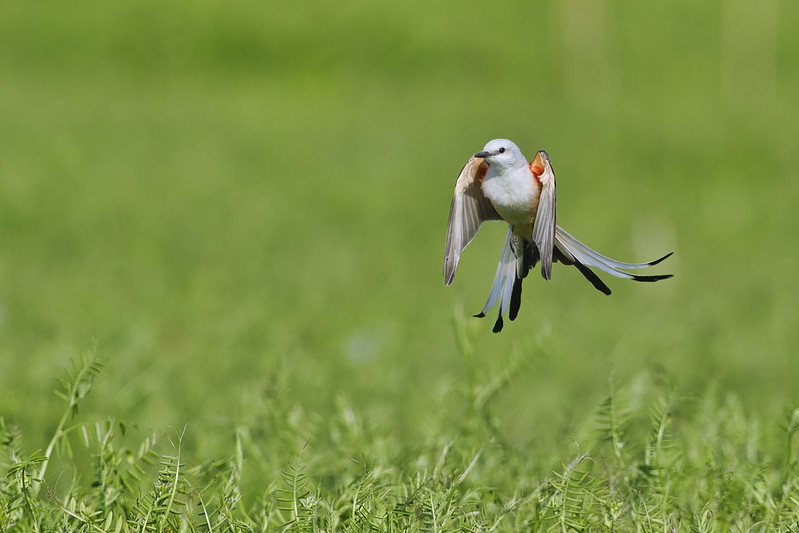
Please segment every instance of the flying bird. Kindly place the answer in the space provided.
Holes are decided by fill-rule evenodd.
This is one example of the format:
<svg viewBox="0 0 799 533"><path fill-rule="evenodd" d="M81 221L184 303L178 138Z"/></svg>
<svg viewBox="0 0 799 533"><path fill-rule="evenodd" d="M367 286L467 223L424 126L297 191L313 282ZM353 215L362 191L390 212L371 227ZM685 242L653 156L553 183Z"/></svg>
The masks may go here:
<svg viewBox="0 0 799 533"><path fill-rule="evenodd" d="M636 275L622 269L638 269L656 265L673 254L671 253L648 263L625 263L605 257L574 238L556 223L556 190L555 177L549 156L544 150L538 151L533 161L529 162L515 143L506 139L495 139L488 142L483 149L470 158L458 176L450 209L446 240L443 273L446 286L452 283L462 251L471 242L483 222L500 219L508 224L508 230L493 283L485 307L474 317L484 317L487 311L499 302L498 317L492 330L496 333L503 329L503 313L514 321L521 305L522 281L537 263L541 262L541 276L550 281L553 261L575 266L595 288L607 295L612 291L589 267L593 267L614 276L644 282L653 282L673 276L669 275Z"/></svg>

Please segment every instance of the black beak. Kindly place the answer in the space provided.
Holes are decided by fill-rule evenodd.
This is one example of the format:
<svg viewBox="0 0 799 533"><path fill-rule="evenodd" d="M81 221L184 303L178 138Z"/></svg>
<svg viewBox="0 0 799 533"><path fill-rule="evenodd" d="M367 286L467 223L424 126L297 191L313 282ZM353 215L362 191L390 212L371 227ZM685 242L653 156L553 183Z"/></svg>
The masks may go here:
<svg viewBox="0 0 799 533"><path fill-rule="evenodd" d="M482 151L475 154L474 153L474 157L481 158L485 158L489 156L494 155L492 152L486 151Z"/></svg>

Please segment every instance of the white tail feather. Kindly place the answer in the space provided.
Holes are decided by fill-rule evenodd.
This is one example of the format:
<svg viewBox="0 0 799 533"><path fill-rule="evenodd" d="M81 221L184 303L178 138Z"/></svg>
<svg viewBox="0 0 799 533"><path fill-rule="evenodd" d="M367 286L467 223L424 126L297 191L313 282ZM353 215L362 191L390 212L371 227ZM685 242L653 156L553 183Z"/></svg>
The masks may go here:
<svg viewBox="0 0 799 533"><path fill-rule="evenodd" d="M515 280L517 269L517 259L511 247L512 230L509 226L505 241L487 302L481 312L483 314L490 309L499 301L500 303L500 315L509 309L514 280Z"/></svg>
<svg viewBox="0 0 799 533"><path fill-rule="evenodd" d="M608 267L612 269L635 269L646 268L654 263L625 263L607 257L593 250L575 238L558 225L556 228L556 240L572 253L577 252L575 256L586 258L586 261L579 259L582 263L594 266L598 268ZM588 260L589 256L592 259Z"/></svg>

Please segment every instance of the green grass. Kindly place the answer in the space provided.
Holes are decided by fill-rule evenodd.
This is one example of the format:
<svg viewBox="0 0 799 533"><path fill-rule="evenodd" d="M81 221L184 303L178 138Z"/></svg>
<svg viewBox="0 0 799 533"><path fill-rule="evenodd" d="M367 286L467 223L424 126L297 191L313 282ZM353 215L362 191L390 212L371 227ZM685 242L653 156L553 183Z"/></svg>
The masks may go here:
<svg viewBox="0 0 799 533"><path fill-rule="evenodd" d="M8 2L0 6L0 416L2 423L0 530L278 529L287 524L298 529L602 529L791 530L797 524L795 410L799 406L794 231L797 226L799 109L797 10L792 4L658 2L645 6L584 2L500 2L487 10L454 2L383 5L357 1L292 5L144 0L118 3ZM676 251L659 270L676 276L652 286L611 279L612 297L599 295L577 272L556 266L551 283L529 279L519 318L494 336L489 321L472 319L487 294L505 230L498 224L485 227L464 254L455 284L445 289L440 275L446 217L455 176L466 159L492 137L513 138L527 153L546 148L558 177L558 222L590 246L621 260L643 260ZM79 385L66 404L51 392L75 360L67 385Z"/></svg>
<svg viewBox="0 0 799 533"><path fill-rule="evenodd" d="M426 438L399 446L391 420L366 420L345 398L339 398L325 418L288 402L278 375L275 386L236 428L228 453L199 463L183 457L191 429L185 427L163 434L149 435L135 445L125 445L138 430L114 419L87 423L76 417L80 403L90 391L101 366L89 355L78 360L61 385L67 408L47 452L22 453L18 433L1 421L3 460L10 466L0 488L4 497L0 520L3 529L94 531L194 530L229 531L295 530L300 531L361 530L413 531L690 530L792 530L799 519L799 473L792 439L799 428L799 407L787 413L782 429L774 431L746 413L737 397L711 389L701 398L678 398L674 383L658 372L640 375L627 385L608 384L607 397L571 430L577 439L560 464L552 463L551 453L538 443L518 448L500 428L492 406L524 363L513 359L502 372L471 384L440 391L433 409L424 418ZM41 485L55 448L63 469L52 484ZM78 473L67 465L88 462Z"/></svg>

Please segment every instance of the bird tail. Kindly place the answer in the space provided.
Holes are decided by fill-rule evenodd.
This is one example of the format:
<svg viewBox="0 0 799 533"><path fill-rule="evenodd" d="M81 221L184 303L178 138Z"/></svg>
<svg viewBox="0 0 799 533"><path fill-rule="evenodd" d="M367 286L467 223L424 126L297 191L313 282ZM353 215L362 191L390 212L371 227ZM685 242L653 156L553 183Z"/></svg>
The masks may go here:
<svg viewBox="0 0 799 533"><path fill-rule="evenodd" d="M610 290L588 266L596 268L614 276L644 282L652 282L672 277L670 274L662 275L639 275L626 272L621 269L640 269L655 265L672 255L672 252L654 261L643 263L625 263L609 258L598 253L579 241L558 225L555 234L555 256L557 260L567 265L574 265L598 290L610 295Z"/></svg>
<svg viewBox="0 0 799 533"><path fill-rule="evenodd" d="M475 317L484 317L487 311L499 302L498 315L493 330L496 334L503 329L503 315L507 314L510 320L516 319L520 306L523 280L540 259L540 253L534 242L514 234L514 228L509 226L496 272L486 304ZM557 225L554 240L553 259L566 265L573 265L600 291L607 295L611 294L611 290L589 266L617 277L643 282L652 282L672 277L670 274L660 275L643 275L633 274L624 270L639 269L655 265L672 255L671 253L653 261L642 263L625 263L601 255L576 239Z"/></svg>
<svg viewBox="0 0 799 533"><path fill-rule="evenodd" d="M492 332L498 333L503 327L503 314L507 313L509 320L515 320L521 304L522 282L529 272L537 263L540 256L534 243L525 239L521 239L514 235L513 228L509 226L499 262L487 302L481 311L474 317L484 317L487 311L499 301L499 310L497 319Z"/></svg>

